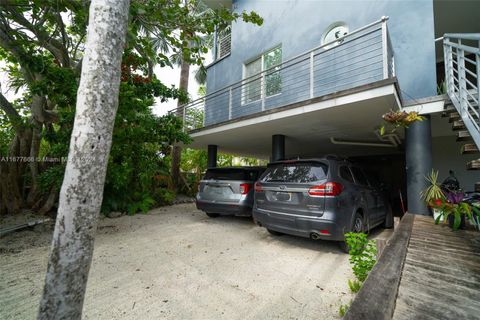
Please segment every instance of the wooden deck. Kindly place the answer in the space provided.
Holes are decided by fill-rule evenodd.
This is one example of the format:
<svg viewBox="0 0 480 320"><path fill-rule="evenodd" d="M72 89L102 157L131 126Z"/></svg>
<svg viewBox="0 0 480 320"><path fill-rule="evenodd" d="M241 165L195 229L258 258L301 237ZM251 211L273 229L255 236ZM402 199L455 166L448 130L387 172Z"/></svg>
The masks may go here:
<svg viewBox="0 0 480 320"><path fill-rule="evenodd" d="M480 232L465 230L454 232L446 225L434 225L432 217L420 216L416 215L414 220L412 232L409 243L400 282L393 319L397 320L412 319L480 319Z"/></svg>
<svg viewBox="0 0 480 320"><path fill-rule="evenodd" d="M401 320L410 319L453 319L457 320L472 319L480 319L480 232L472 230L453 231L446 225L435 225L432 217L406 214L403 218L362 287L355 297L344 319L349 320L366 320L389 319Z"/></svg>

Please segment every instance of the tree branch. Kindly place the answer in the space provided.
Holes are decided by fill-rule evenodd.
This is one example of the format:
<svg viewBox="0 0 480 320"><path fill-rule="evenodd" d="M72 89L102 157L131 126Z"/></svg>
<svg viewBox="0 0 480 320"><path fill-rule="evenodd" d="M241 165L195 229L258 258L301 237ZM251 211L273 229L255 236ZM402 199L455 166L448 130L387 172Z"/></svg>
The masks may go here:
<svg viewBox="0 0 480 320"><path fill-rule="evenodd" d="M11 19L20 25L26 28L35 35L38 39L38 43L43 47L52 53L52 54L63 66L68 67L70 64L70 60L68 55L68 51L65 47L60 41L56 39L51 37L48 33L44 31L43 26L34 25L29 21L14 8L10 8L10 6L6 6L7 10L11 17Z"/></svg>
<svg viewBox="0 0 480 320"><path fill-rule="evenodd" d="M15 129L19 128L22 121L22 119L20 115L10 102L6 99L4 95L0 92L0 105L1 109L5 112L10 121L10 122Z"/></svg>

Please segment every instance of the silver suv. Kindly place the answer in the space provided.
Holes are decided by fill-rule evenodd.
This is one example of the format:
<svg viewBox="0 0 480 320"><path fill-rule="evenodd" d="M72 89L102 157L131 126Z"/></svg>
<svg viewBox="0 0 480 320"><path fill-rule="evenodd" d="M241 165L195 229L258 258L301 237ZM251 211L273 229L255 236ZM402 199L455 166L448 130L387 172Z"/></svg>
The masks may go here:
<svg viewBox="0 0 480 320"><path fill-rule="evenodd" d="M266 171L255 185L255 202L253 210L253 217L257 224L266 228L272 234L278 235L282 233L317 239L341 241L341 247L345 250L344 237L345 232L365 232L374 227L382 224L386 227L393 227L393 215L385 195L381 190L379 184L359 167L347 161L332 157L327 158L286 161L282 161L269 164Z"/></svg>
<svg viewBox="0 0 480 320"><path fill-rule="evenodd" d="M254 199L254 184L265 170L265 167L226 167L224 168L212 168L207 170L199 185L196 200L197 209L204 211L210 217L217 217L221 215L251 216Z"/></svg>

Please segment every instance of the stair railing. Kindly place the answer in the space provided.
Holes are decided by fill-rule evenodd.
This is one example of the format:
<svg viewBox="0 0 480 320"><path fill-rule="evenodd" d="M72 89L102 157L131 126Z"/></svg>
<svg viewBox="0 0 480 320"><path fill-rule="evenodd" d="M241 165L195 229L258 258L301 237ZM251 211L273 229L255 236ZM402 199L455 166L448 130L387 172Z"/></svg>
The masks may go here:
<svg viewBox="0 0 480 320"><path fill-rule="evenodd" d="M480 33L478 34L445 34L443 38L445 70L445 76L447 91L449 97L460 115L465 126L478 148L480 148L480 109L479 105L480 99L480 95L479 91L480 85Z"/></svg>

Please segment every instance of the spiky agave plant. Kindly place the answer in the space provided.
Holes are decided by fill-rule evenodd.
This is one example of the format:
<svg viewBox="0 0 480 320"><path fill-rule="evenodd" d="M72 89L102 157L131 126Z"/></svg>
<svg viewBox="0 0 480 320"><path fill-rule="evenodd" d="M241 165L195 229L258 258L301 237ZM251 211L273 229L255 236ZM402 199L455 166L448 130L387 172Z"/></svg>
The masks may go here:
<svg viewBox="0 0 480 320"><path fill-rule="evenodd" d="M442 199L442 200L446 198L445 195L441 189L440 185L438 182L438 171L436 171L432 169L431 173L429 175L425 176L425 178L429 183L430 184L426 189L421 192L421 196L424 200L427 203L429 203L433 200L438 199Z"/></svg>

